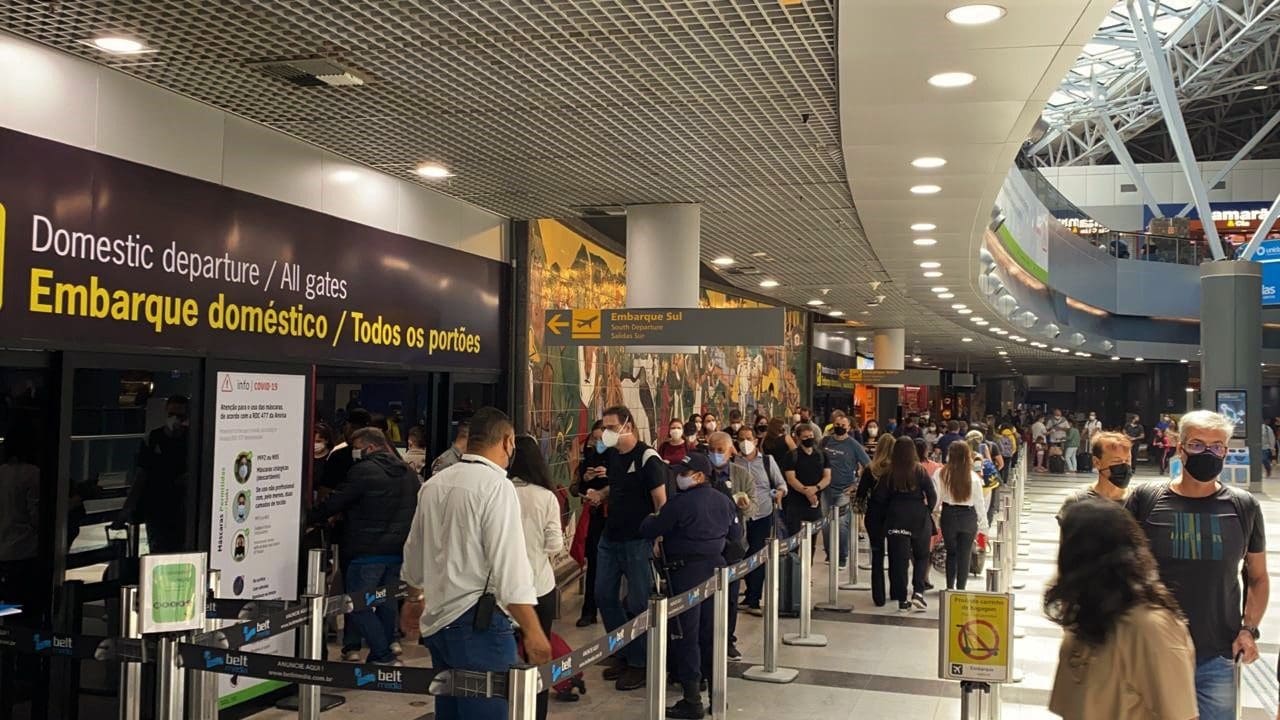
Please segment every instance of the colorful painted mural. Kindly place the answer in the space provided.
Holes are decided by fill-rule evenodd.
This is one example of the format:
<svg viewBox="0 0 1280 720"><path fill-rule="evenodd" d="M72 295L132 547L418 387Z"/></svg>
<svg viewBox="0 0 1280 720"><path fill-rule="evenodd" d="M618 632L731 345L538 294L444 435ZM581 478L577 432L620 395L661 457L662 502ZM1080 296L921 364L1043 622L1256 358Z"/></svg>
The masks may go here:
<svg viewBox="0 0 1280 720"><path fill-rule="evenodd" d="M768 347L708 346L689 353L631 353L625 348L545 346L543 323L529 324L529 355L524 387L522 429L539 439L557 482L567 484L578 461L583 437L606 406L625 405L633 412L640 440L654 444L673 417L687 419L692 413L714 411L723 418L734 407L749 415L757 409L771 416L783 415L803 403L808 386L805 312L787 311L785 345ZM555 220L529 222L529 317L542 318L546 309L625 307L625 259L603 248ZM713 308L762 307L761 303L705 289L701 294L701 306Z"/></svg>

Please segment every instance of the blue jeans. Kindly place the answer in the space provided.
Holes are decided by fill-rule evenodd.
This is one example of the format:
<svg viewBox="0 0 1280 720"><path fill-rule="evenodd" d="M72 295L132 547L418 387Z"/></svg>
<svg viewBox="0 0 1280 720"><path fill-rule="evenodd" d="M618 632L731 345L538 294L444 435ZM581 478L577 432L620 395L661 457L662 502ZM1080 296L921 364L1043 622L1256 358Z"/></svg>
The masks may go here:
<svg viewBox="0 0 1280 720"><path fill-rule="evenodd" d="M1195 672L1195 682L1197 702L1200 720L1233 720L1235 716L1235 702L1234 663L1231 659L1223 657L1213 657L1197 664Z"/></svg>
<svg viewBox="0 0 1280 720"><path fill-rule="evenodd" d="M501 612L495 612L489 628L481 632L474 629L474 607L444 628L420 641L430 652L433 668L504 672L518 662L513 628L509 618ZM503 698L468 698L437 696L435 700L435 720L505 720L508 716L508 701Z"/></svg>
<svg viewBox="0 0 1280 720"><path fill-rule="evenodd" d="M598 543L597 556L598 568L595 589L597 606L607 630L612 631L646 610L653 590L653 579L650 562L653 544L648 540L613 541L602 537ZM624 648L621 654L629 667L642 668L646 667L646 654L645 635L641 635ZM627 593L625 600L621 596L622 577L626 577Z"/></svg>
<svg viewBox="0 0 1280 720"><path fill-rule="evenodd" d="M850 504L850 499L844 492L843 488L838 489L832 486L822 491L820 495L821 508L825 518L833 505L843 508ZM840 522L839 555L839 563L842 565L846 564L849 558L850 537L852 513L846 511L841 517ZM824 531L824 547L827 559L831 559L832 554L830 549L831 545L830 531Z"/></svg>
<svg viewBox="0 0 1280 720"><path fill-rule="evenodd" d="M389 597L378 606L360 610L349 615L350 620L370 648L367 662L388 662L395 659L389 644L394 640L398 617L398 601L393 597ZM401 562L361 562L359 558L354 558L345 577L345 592L353 596L364 593L398 582L401 569Z"/></svg>
<svg viewBox="0 0 1280 720"><path fill-rule="evenodd" d="M774 525L773 513L761 519L748 521L746 530L748 547L747 556L752 555L766 546L771 531ZM746 596L745 603L748 607L759 608L761 603L763 586L765 579L765 569L763 564L746 576Z"/></svg>

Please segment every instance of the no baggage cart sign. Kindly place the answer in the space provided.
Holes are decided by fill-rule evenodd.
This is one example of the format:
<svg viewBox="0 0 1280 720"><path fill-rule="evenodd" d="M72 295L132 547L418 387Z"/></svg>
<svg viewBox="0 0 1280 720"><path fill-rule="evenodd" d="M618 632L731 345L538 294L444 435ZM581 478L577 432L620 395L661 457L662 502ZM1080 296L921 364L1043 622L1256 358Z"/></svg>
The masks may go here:
<svg viewBox="0 0 1280 720"><path fill-rule="evenodd" d="M951 680L1000 683L1009 682L1012 674L1012 596L1007 594L986 592L948 591L942 594L942 609L939 628L939 678Z"/></svg>

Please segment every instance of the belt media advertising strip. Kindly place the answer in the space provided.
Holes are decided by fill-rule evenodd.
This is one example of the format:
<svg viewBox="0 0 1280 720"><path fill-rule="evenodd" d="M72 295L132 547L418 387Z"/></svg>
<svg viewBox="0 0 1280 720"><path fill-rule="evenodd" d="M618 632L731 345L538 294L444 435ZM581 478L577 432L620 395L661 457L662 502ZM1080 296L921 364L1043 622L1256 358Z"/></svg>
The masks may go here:
<svg viewBox="0 0 1280 720"><path fill-rule="evenodd" d="M768 548L766 547L744 559L731 567L729 577L731 582L746 576L765 563L768 555Z"/></svg>
<svg viewBox="0 0 1280 720"><path fill-rule="evenodd" d="M179 652L184 669L327 687L422 695L429 695L432 683L439 675L449 671L427 668L401 667L309 660L180 643Z"/></svg>
<svg viewBox="0 0 1280 720"><path fill-rule="evenodd" d="M149 651L143 640L57 633L50 630L11 625L0 625L0 652L12 652L25 655L64 657L87 660L110 661L151 661L154 656L154 650Z"/></svg>
<svg viewBox="0 0 1280 720"><path fill-rule="evenodd" d="M194 639L195 644L235 650L251 642L257 642L279 634L305 625L309 618L309 609L304 605L298 605L266 616L198 635Z"/></svg>
<svg viewBox="0 0 1280 720"><path fill-rule="evenodd" d="M672 618L696 607L702 603L710 599L717 589L717 578L713 575L707 580L691 589L673 596L669 599L667 617Z"/></svg>
<svg viewBox="0 0 1280 720"><path fill-rule="evenodd" d="M376 607L390 598L402 599L408 596L408 583L401 582L361 593L330 596L325 599L325 617L340 614L351 613L370 607Z"/></svg>
<svg viewBox="0 0 1280 720"><path fill-rule="evenodd" d="M629 621L629 622L565 655L539 667L538 670L545 686L549 687L598 663L605 658L618 652L645 633L650 627L648 610Z"/></svg>
<svg viewBox="0 0 1280 720"><path fill-rule="evenodd" d="M206 617L212 619L235 620L245 620L263 617L271 613L279 613L289 608L289 603L281 600L263 600L219 599L211 598L206 604Z"/></svg>

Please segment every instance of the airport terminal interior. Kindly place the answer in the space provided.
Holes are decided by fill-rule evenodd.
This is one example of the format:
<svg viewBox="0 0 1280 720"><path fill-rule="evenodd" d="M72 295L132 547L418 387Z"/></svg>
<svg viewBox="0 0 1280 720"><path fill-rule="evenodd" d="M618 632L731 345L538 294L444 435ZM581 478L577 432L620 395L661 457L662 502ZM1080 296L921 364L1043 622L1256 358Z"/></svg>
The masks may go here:
<svg viewBox="0 0 1280 720"><path fill-rule="evenodd" d="M681 719L1280 720L1280 605L1271 592L1280 522L1280 260L1280 0L5 0L0 3L0 720Z"/></svg>

